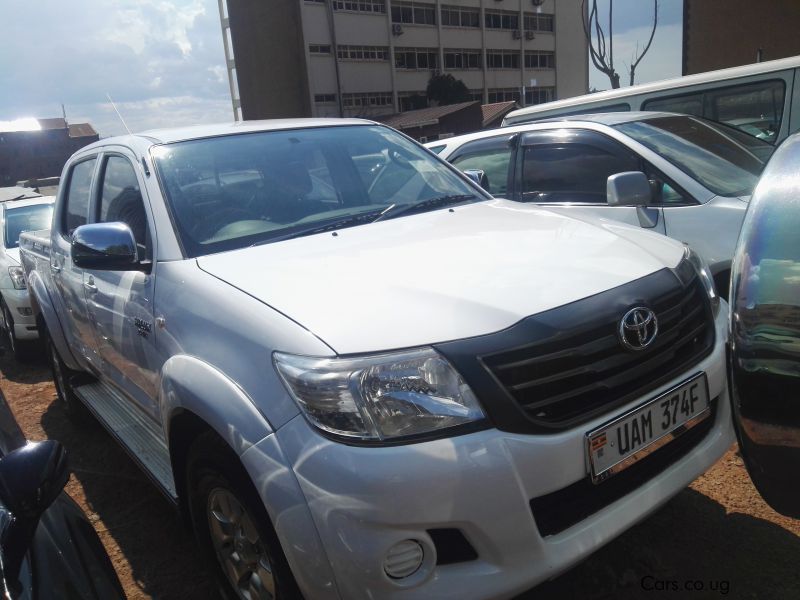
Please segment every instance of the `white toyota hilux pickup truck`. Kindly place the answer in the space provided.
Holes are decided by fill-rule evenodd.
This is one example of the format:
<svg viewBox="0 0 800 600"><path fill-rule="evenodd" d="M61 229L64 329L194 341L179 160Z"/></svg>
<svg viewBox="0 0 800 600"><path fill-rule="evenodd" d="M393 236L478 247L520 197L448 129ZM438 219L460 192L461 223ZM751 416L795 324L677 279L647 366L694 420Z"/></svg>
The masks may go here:
<svg viewBox="0 0 800 600"><path fill-rule="evenodd" d="M34 307L47 336L58 394L73 414L88 409L122 444L168 498L185 511L228 596L243 598L500 598L513 596L563 571L661 506L715 462L734 441L725 373L726 314L703 260L679 242L622 224L573 218L531 205L492 198L458 171L391 128L361 120L288 120L165 130L102 140L77 152L65 166L51 230L22 235L22 258ZM624 172L608 178L608 193L618 199L637 192L635 178Z"/></svg>

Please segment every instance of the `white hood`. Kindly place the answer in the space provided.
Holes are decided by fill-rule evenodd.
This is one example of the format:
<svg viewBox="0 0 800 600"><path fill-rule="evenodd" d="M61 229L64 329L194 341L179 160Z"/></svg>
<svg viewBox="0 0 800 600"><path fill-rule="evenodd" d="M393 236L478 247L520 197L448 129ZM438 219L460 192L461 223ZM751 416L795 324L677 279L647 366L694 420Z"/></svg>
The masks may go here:
<svg viewBox="0 0 800 600"><path fill-rule="evenodd" d="M610 289L664 268L676 266L683 255L682 245L665 237L614 223L590 223L531 206L503 200L495 200L339 230L336 235L326 233L198 258L200 268L268 304L310 330L340 354L361 353L411 347L484 334L504 329L525 317Z"/></svg>

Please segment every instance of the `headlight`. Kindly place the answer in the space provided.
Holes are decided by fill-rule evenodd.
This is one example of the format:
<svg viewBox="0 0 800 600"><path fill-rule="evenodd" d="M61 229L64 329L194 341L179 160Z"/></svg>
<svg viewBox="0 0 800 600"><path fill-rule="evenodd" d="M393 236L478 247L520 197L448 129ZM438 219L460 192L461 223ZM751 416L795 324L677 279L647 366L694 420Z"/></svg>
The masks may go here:
<svg viewBox="0 0 800 600"><path fill-rule="evenodd" d="M684 260L693 266L694 270L702 283L709 297L713 313L716 318L719 311L720 303L720 299L716 291L712 275L705 260L687 245L685 248Z"/></svg>
<svg viewBox="0 0 800 600"><path fill-rule="evenodd" d="M429 347L404 352L347 359L306 357L280 353L274 353L275 366L289 392L310 422L326 432L354 440L381 441L420 435L474 422L485 418L475 395L447 360Z"/></svg>
<svg viewBox="0 0 800 600"><path fill-rule="evenodd" d="M21 266L13 266L8 268L8 272L14 288L19 290L27 288L24 271Z"/></svg>

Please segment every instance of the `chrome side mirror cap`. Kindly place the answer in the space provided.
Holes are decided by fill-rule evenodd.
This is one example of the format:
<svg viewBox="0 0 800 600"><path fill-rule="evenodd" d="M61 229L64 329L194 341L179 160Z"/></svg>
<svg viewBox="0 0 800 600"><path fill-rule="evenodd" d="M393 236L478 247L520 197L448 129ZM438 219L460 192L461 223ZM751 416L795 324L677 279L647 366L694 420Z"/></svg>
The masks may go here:
<svg viewBox="0 0 800 600"><path fill-rule="evenodd" d="M650 204L652 196L652 192L649 180L643 172L637 171L631 171L614 174L608 177L607 182L607 202L609 206L629 206L644 207Z"/></svg>

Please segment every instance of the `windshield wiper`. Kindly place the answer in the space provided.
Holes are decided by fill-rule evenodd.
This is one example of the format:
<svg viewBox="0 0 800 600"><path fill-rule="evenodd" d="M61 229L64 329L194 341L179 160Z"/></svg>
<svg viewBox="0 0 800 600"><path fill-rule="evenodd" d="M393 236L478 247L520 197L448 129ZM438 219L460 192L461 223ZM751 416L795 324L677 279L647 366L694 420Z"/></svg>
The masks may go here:
<svg viewBox="0 0 800 600"><path fill-rule="evenodd" d="M383 210L372 222L376 222L385 218L395 218L407 214L412 214L419 211L420 212L430 208L438 208L471 200L478 198L472 194L461 194L459 195L448 195L426 199L415 203L405 204L394 204Z"/></svg>
<svg viewBox="0 0 800 600"><path fill-rule="evenodd" d="M379 209L359 213L319 224L315 224L302 229L288 232L286 234L273 236L253 244L251 246L258 246L271 243L329 231L333 231L344 228L369 223L371 223L376 215L380 215L385 209Z"/></svg>

